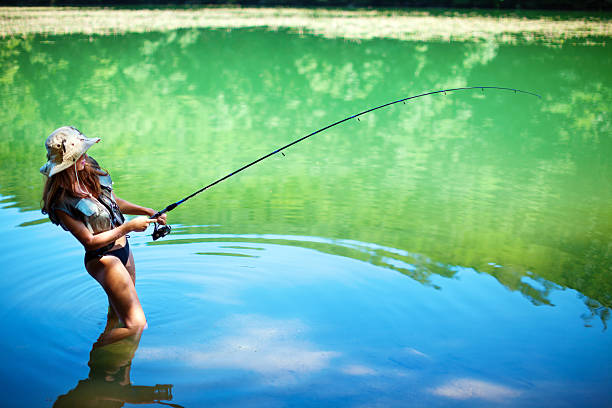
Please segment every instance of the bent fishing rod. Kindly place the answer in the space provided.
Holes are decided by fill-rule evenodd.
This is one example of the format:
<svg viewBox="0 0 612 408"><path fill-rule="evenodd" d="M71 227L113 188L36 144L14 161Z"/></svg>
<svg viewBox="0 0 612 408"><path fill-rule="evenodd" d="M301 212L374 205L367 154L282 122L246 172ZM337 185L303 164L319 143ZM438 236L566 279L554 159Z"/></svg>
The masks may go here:
<svg viewBox="0 0 612 408"><path fill-rule="evenodd" d="M433 91L400 99L377 106L347 117L317 130L265 155L213 182L198 190L186 197L169 205L149 218L154 219L174 209L181 204L204 191L250 167L278 153L284 154L282 151L308 138L349 120L354 119L371 112L380 109L399 103L429 95L438 94L456 91L480 89L484 93L485 89L512 91L515 93L521 93L535 96L541 99L542 97L535 93L518 89L493 86L475 86L471 87L465 87L446 89ZM154 241L169 234L171 230L170 225L161 225L155 224L155 229L152 235Z"/></svg>

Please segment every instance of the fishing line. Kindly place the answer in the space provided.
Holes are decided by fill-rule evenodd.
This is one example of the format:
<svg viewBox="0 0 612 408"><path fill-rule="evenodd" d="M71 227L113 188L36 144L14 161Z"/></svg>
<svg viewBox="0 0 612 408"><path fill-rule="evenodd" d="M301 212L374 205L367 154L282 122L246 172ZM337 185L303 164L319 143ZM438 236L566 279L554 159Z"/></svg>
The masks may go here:
<svg viewBox="0 0 612 408"><path fill-rule="evenodd" d="M340 120L317 130L267 154L213 182L182 199L169 205L149 218L156 218L167 212L171 211L181 204L193 197L223 181L279 152L284 156L282 151L310 137L326 130L332 127L355 118L359 121L359 117L373 111L402 102L404 103L409 100L440 93L445 95L449 92L465 90L479 89L483 92L488 89L512 91L515 93L522 93L542 98L540 95L531 92L518 89L493 86L476 86L472 87L465 87L446 89L429 92L404 98L377 106L363 111ZM172 228L168 225L159 226L155 223L155 229L152 235L154 241L169 234Z"/></svg>

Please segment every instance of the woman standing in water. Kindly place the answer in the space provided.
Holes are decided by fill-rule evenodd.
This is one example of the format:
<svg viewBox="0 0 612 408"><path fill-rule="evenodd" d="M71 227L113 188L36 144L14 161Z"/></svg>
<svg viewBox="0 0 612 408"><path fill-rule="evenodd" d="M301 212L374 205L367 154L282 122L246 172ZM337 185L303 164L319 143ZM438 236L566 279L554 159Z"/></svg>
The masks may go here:
<svg viewBox="0 0 612 408"><path fill-rule="evenodd" d="M158 218L138 217L126 222L122 214L143 215L153 216L156 210L133 204L116 196L113 192L110 175L99 167L97 162L86 154L87 150L101 139L86 137L74 127L61 127L53 132L45 142L48 162L40 169L41 173L47 176L42 199L42 212L48 215L51 221L73 234L86 250L84 262L88 272L104 288L109 300L109 317L106 328L98 341L99 345L109 344L132 335L139 334L146 326L146 319L135 289L135 269L133 256L130 250L126 235L133 231L144 231L151 222L166 223L166 216L162 215Z"/></svg>

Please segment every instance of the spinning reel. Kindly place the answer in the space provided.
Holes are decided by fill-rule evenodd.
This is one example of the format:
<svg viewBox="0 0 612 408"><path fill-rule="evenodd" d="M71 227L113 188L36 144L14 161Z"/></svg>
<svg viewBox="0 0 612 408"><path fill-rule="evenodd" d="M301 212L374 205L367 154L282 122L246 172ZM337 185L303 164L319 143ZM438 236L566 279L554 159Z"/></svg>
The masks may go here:
<svg viewBox="0 0 612 408"><path fill-rule="evenodd" d="M154 230L152 234L152 237L154 241L160 238L162 238L169 234L171 231L171 229L170 225L161 225L157 223L155 223L154 228ZM169 206L165 209L160 211L150 217L152 219L154 219L160 216L165 213L171 209L175 208L174 207L170 208L172 206Z"/></svg>
<svg viewBox="0 0 612 408"><path fill-rule="evenodd" d="M171 228L170 225L160 225L156 223L155 222L154 230L152 234L152 237L154 241L160 238L162 238L169 234L171 232Z"/></svg>

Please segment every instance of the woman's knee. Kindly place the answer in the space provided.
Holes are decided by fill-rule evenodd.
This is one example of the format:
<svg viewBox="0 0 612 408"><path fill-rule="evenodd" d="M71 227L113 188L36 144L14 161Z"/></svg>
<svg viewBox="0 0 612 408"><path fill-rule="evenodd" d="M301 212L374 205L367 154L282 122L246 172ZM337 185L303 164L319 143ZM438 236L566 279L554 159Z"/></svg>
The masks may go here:
<svg viewBox="0 0 612 408"><path fill-rule="evenodd" d="M140 307L138 310L132 310L126 318L125 323L126 327L131 330L140 331L144 330L147 326L147 321L144 313Z"/></svg>

